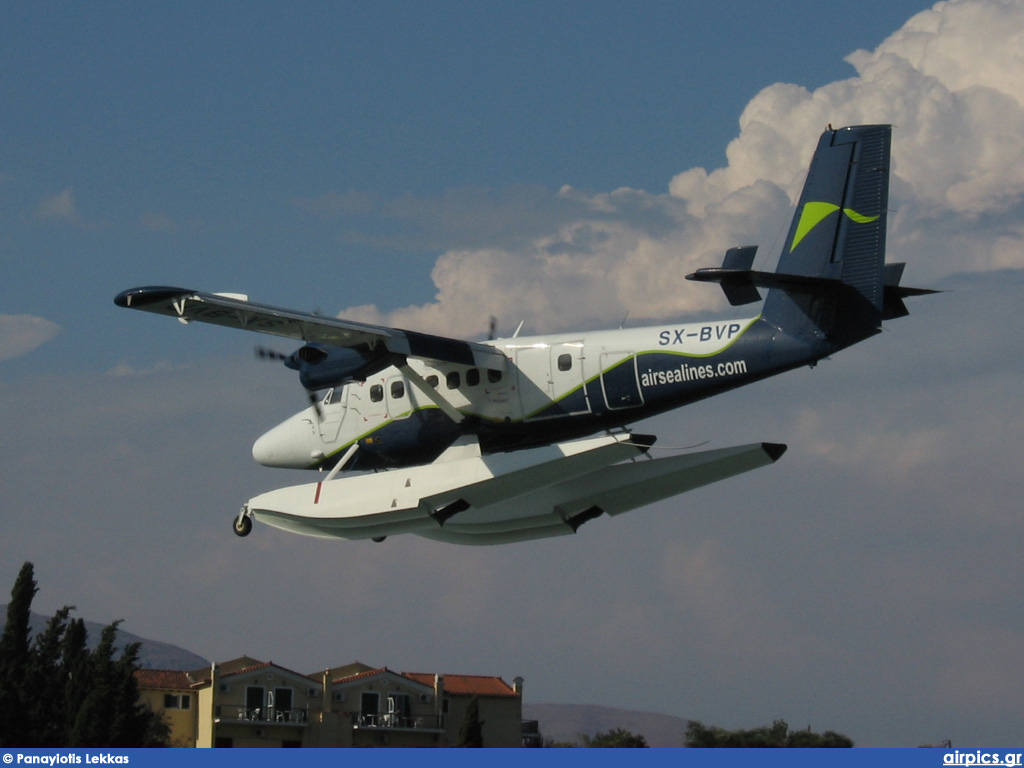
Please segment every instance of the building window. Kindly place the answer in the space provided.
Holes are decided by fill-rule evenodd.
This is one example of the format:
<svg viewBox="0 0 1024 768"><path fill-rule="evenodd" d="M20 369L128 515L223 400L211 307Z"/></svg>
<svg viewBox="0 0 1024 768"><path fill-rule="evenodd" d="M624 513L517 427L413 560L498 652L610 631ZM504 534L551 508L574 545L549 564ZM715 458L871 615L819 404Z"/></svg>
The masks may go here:
<svg viewBox="0 0 1024 768"><path fill-rule="evenodd" d="M374 726L378 725L378 718L380 710L379 701L379 694L375 692L369 692L365 691L361 693L360 710L360 722L364 725Z"/></svg>
<svg viewBox="0 0 1024 768"><path fill-rule="evenodd" d="M175 694L164 694L164 709L179 709L186 710L190 709L191 698L186 694L181 695Z"/></svg>
<svg viewBox="0 0 1024 768"><path fill-rule="evenodd" d="M285 722L289 721L293 707L293 690L290 688L275 688L273 694L274 718L279 722Z"/></svg>
<svg viewBox="0 0 1024 768"><path fill-rule="evenodd" d="M253 720L262 720L265 716L265 712L263 711L265 690L262 686L247 686L246 691L246 704L245 711L246 719Z"/></svg>

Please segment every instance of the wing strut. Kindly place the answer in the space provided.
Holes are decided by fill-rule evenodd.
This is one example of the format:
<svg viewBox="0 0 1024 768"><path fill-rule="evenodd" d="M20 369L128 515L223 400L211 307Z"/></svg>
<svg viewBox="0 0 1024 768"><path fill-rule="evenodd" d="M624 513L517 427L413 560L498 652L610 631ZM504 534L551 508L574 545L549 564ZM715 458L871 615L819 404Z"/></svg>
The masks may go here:
<svg viewBox="0 0 1024 768"><path fill-rule="evenodd" d="M433 402L456 423L461 423L466 417L459 411L420 375L409 366L407 360L396 366L425 396Z"/></svg>
<svg viewBox="0 0 1024 768"><path fill-rule="evenodd" d="M327 482L333 480L337 474L341 471L342 467L349 461L356 452L359 446L358 443L353 443L346 451L341 458L329 472L322 482Z"/></svg>

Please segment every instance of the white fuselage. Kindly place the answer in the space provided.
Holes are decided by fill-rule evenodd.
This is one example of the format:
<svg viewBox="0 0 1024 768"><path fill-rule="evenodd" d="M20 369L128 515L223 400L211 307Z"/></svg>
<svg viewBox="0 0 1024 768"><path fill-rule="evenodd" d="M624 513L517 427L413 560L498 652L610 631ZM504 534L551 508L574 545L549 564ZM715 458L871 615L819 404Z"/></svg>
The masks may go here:
<svg viewBox="0 0 1024 768"><path fill-rule="evenodd" d="M329 467L354 444L360 449L348 468L368 468L357 456L385 455L384 465L401 465L405 440L417 463L423 462L423 444L436 434L436 456L467 431L480 434L485 450L507 450L502 434L529 446L532 433L542 429L574 438L675 406L680 398L709 387L717 391L744 383L756 372L752 361L725 355L758 320L753 318L505 339L487 342L504 353L508 366L500 371L409 358L407 371L391 366L362 381L351 381L329 390L318 405L296 414L259 438L253 446L254 459L264 465L291 468Z"/></svg>

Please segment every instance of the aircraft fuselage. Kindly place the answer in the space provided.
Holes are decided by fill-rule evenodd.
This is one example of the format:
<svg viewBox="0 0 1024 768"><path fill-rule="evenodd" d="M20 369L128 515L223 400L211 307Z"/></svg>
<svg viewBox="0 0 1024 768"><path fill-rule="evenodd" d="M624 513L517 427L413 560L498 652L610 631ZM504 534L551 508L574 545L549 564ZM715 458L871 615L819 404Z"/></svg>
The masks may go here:
<svg viewBox="0 0 1024 768"><path fill-rule="evenodd" d="M328 391L318 406L305 409L262 436L253 447L253 456L263 465L293 468L332 468L355 444L358 448L343 469L374 469L408 466L432 461L463 435L475 435L485 455L572 439L619 427L819 359L832 351L828 344L797 341L758 317L663 325L640 328L500 339L486 343L502 351L509 362L504 371L411 359L406 362L413 375L391 366L361 381L350 381ZM424 383L459 413L456 420L424 392Z"/></svg>

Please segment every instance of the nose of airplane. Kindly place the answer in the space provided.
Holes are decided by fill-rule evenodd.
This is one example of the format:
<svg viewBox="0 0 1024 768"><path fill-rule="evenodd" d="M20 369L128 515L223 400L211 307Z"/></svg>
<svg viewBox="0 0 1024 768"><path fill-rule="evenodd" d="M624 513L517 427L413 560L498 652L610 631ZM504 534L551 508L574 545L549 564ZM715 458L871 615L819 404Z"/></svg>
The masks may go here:
<svg viewBox="0 0 1024 768"><path fill-rule="evenodd" d="M253 445L252 454L255 461L265 466L285 468L306 468L323 458L323 448L315 429L313 420L304 411L281 423L258 438Z"/></svg>

